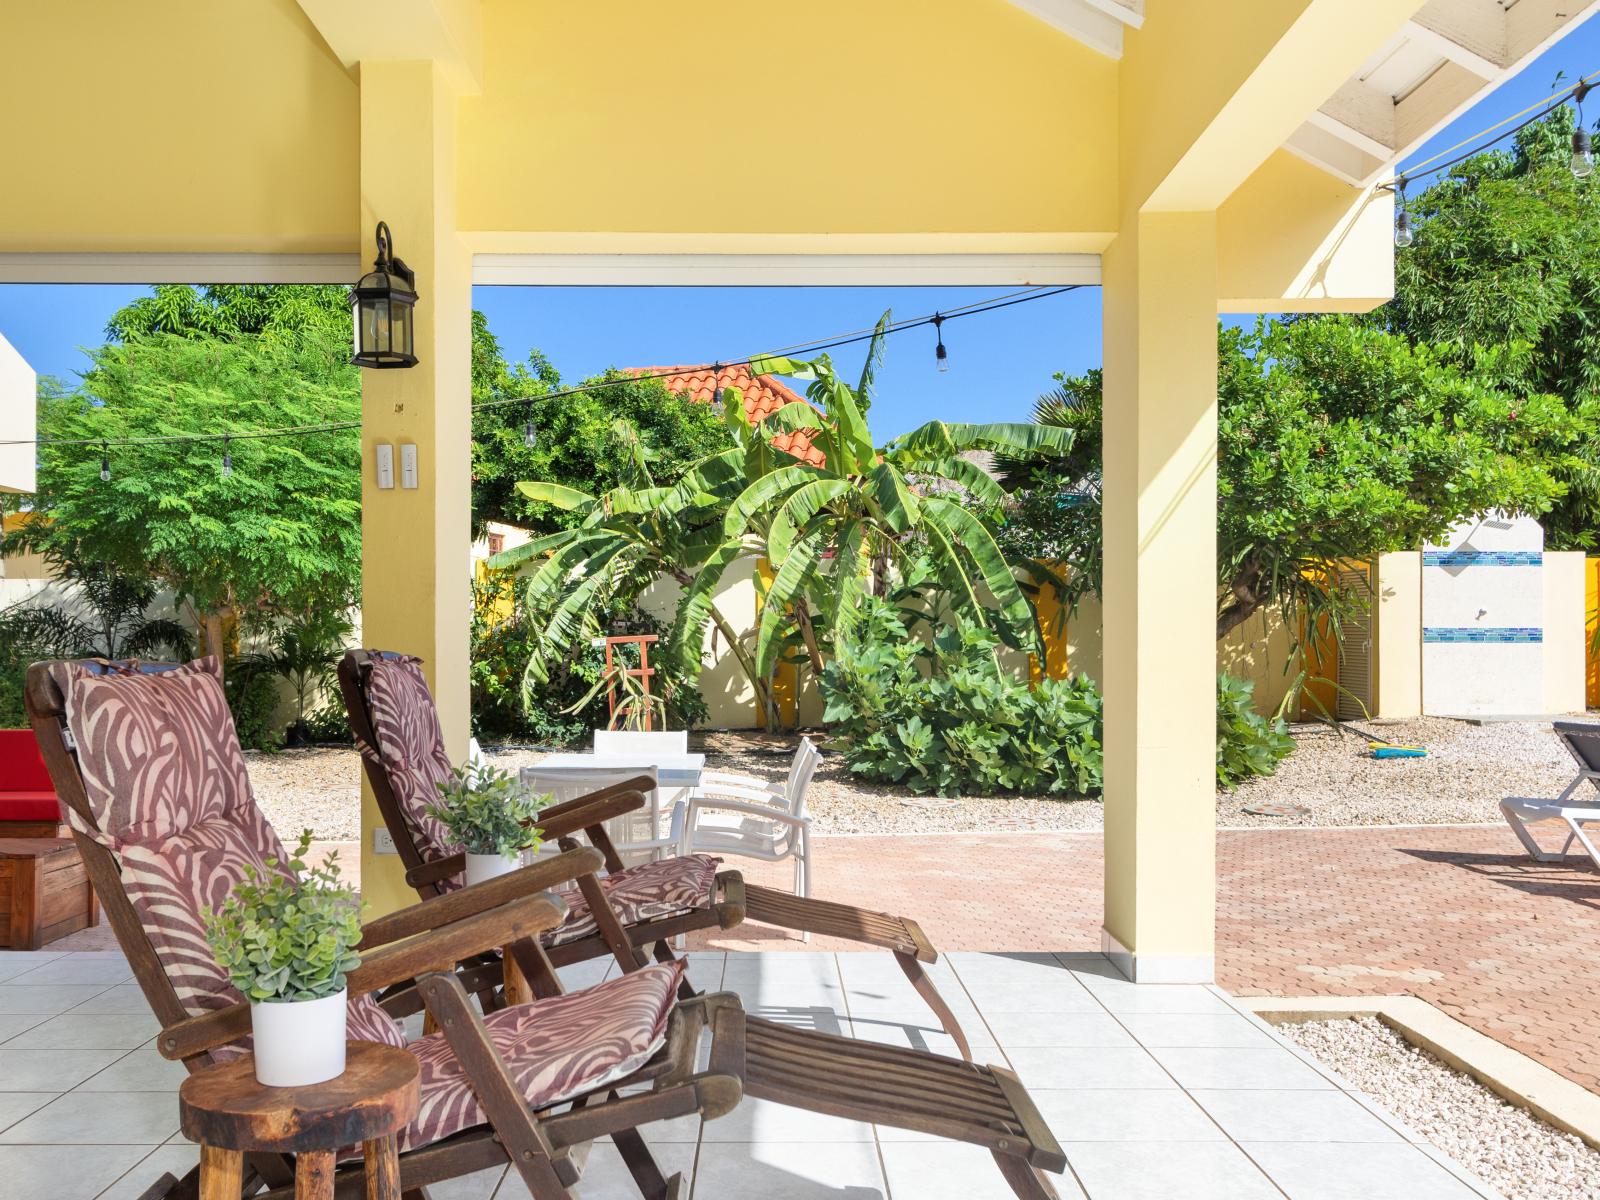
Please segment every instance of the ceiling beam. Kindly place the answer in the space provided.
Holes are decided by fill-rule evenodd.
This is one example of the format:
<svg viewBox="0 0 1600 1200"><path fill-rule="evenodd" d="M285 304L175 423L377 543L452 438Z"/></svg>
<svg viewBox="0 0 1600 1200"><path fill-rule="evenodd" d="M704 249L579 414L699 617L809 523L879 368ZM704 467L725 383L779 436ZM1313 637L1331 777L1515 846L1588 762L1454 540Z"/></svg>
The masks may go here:
<svg viewBox="0 0 1600 1200"><path fill-rule="evenodd" d="M1096 51L1114 59L1120 59L1123 51L1123 32L1125 27L1139 28L1143 23L1143 0L1009 0L1012 4Z"/></svg>
<svg viewBox="0 0 1600 1200"><path fill-rule="evenodd" d="M1491 58L1459 40L1449 29L1430 24L1427 13L1419 13L1406 27L1405 33L1408 40L1424 45L1440 57L1465 69L1482 80L1497 79L1504 71L1503 48L1495 57Z"/></svg>
<svg viewBox="0 0 1600 1200"><path fill-rule="evenodd" d="M458 87L472 92L482 88L482 25L481 0L297 0L332 52L352 71L362 61L437 61Z"/></svg>

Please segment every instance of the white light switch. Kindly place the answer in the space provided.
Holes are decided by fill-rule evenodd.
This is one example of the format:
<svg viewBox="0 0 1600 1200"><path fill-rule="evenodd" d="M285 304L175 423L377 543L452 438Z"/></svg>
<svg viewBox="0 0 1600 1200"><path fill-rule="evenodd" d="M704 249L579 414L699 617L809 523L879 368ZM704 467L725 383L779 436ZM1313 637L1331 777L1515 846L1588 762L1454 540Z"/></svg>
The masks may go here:
<svg viewBox="0 0 1600 1200"><path fill-rule="evenodd" d="M401 465L400 486L405 489L416 489L418 485L418 453L416 444L406 443L400 445L400 455Z"/></svg>
<svg viewBox="0 0 1600 1200"><path fill-rule="evenodd" d="M375 448L376 486L380 489L391 489L395 486L394 469L394 449L391 443L376 443Z"/></svg>

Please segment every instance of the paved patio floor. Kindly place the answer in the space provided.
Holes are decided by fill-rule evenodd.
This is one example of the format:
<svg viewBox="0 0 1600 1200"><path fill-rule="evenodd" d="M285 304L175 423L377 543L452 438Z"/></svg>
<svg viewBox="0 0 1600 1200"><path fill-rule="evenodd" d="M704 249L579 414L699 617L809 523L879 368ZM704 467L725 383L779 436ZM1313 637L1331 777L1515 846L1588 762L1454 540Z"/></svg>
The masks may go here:
<svg viewBox="0 0 1600 1200"><path fill-rule="evenodd" d="M1192 1200L1471 1200L1494 1195L1260 1023L1235 1009L1220 989L1198 986L1136 987L1122 980L1098 955L956 953L939 965L936 976L983 1060L1008 1063L1026 1083L1068 1154L1072 1172L1058 1184L1063 1198L1134 1200L1181 1195ZM0 953L0 1190L5 1196L121 1200L136 1196L163 1171L182 1172L196 1162L196 1150L177 1134L176 1090L184 1074L151 1046L156 1027L119 953ZM715 1123L683 1118L646 1131L665 1169L692 1177L695 1200L1002 1200L1010 1195L986 1153L937 1139L748 1101ZM724 953L691 955L691 976L700 988L736 990L752 1013L853 1036L948 1051L948 1043L887 955ZM527 1195L518 1177L501 1168L431 1189L436 1200L516 1200ZM598 1146L578 1195L588 1200L638 1196L613 1150ZM600 977L593 964L571 975L574 985Z"/></svg>
<svg viewBox="0 0 1600 1200"><path fill-rule="evenodd" d="M1590 1089L1600 1093L1600 1039L1593 1036L1600 985L1600 874L1581 856L1557 865L1529 860L1507 827L1429 826L1344 829L1266 829L1221 831L1218 836L1218 982L1238 995L1414 995ZM915 915L941 950L1098 950L1103 846L1099 833L1020 834L818 838L815 894ZM728 949L843 949L817 940L809 945L748 925L701 943ZM789 868L739 860L746 877L792 887Z"/></svg>

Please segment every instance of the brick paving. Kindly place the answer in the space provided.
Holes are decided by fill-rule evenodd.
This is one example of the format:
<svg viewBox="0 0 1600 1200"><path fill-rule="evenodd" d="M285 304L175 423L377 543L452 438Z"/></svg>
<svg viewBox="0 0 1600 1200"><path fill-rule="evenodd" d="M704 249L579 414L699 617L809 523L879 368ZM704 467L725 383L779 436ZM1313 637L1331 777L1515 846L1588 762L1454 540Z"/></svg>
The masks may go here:
<svg viewBox="0 0 1600 1200"><path fill-rule="evenodd" d="M1343 830L1269 829L1219 832L1218 982L1238 995L1414 995L1600 1093L1600 876L1589 865L1532 863L1504 827L1384 827ZM814 890L817 895L915 915L941 950L1098 950L1103 847L1098 833L817 838ZM820 938L805 944L749 926L701 941L732 949L848 949ZM747 878L789 887L789 867L739 861Z"/></svg>

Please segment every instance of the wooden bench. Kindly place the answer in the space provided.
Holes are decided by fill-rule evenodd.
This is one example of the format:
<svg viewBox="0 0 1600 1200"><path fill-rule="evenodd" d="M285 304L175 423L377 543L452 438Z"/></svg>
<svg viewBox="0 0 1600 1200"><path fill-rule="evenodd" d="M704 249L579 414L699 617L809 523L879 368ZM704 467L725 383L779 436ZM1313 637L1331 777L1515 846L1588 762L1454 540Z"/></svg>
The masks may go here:
<svg viewBox="0 0 1600 1200"><path fill-rule="evenodd" d="M69 838L0 838L0 947L18 950L35 950L70 933L92 926L97 922L97 901L77 848Z"/></svg>

